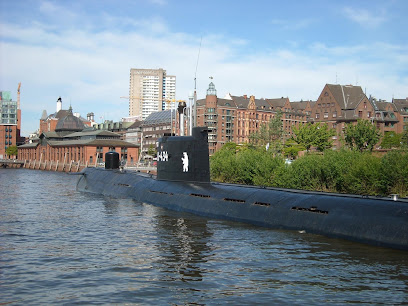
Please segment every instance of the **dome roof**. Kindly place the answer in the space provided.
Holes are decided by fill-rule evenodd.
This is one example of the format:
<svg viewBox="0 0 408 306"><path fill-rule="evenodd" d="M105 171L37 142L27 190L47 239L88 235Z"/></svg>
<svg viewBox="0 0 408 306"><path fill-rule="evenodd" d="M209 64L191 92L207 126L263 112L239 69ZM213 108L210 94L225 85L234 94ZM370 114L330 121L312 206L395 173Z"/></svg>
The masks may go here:
<svg viewBox="0 0 408 306"><path fill-rule="evenodd" d="M77 132L82 131L85 127L84 123L77 117L72 114L72 111L71 113L64 117L59 119L55 129L56 132L63 131L70 131Z"/></svg>

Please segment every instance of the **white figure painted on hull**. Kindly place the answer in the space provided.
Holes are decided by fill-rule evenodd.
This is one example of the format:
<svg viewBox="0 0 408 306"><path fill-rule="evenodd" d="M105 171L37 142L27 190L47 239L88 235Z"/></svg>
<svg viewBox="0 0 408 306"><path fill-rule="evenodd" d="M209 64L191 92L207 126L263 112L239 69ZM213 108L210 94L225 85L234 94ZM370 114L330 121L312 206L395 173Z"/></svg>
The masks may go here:
<svg viewBox="0 0 408 306"><path fill-rule="evenodd" d="M181 158L183 163L183 172L188 172L189 163L189 159L187 153L188 152L183 152L183 157Z"/></svg>

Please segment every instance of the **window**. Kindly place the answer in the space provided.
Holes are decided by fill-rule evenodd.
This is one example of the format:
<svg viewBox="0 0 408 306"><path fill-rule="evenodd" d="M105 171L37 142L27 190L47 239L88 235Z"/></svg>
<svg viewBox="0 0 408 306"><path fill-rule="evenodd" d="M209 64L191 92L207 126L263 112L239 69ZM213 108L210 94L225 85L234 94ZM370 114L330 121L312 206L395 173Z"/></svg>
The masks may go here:
<svg viewBox="0 0 408 306"><path fill-rule="evenodd" d="M370 118L371 116L371 112L367 112L367 118Z"/></svg>
<svg viewBox="0 0 408 306"><path fill-rule="evenodd" d="M328 118L328 112L325 112L324 114L324 118Z"/></svg>
<svg viewBox="0 0 408 306"><path fill-rule="evenodd" d="M318 113L316 113L316 119L319 119L320 118L320 114Z"/></svg>
<svg viewBox="0 0 408 306"><path fill-rule="evenodd" d="M335 118L337 117L337 112L335 111L332 113L332 117Z"/></svg>
<svg viewBox="0 0 408 306"><path fill-rule="evenodd" d="M358 117L361 118L362 118L362 111L359 111L358 113Z"/></svg>

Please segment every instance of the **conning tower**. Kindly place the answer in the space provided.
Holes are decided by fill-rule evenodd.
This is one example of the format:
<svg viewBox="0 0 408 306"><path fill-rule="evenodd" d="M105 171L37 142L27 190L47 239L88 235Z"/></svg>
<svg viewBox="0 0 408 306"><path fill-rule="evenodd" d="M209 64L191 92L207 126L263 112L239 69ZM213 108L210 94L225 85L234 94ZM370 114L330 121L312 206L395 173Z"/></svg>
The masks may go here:
<svg viewBox="0 0 408 306"><path fill-rule="evenodd" d="M161 180L191 182L210 183L208 139L208 131L207 127L194 127L192 130L192 136L165 136L159 139L157 146L157 179Z"/></svg>

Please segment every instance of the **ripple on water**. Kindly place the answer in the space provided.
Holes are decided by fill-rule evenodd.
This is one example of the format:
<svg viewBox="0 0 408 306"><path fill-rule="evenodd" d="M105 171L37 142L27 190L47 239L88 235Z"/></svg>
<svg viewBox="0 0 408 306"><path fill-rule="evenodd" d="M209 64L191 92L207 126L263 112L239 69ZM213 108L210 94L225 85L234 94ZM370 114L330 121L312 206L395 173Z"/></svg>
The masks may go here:
<svg viewBox="0 0 408 306"><path fill-rule="evenodd" d="M117 199L75 192L76 177L56 172L35 171L22 169L0 169L1 206L0 223L0 299L2 303L29 304L89 304L94 303L113 304L117 303L144 304L256 304L343 304L347 303L392 304L407 303L408 273L408 260L405 252L379 248L298 232L273 230L236 223L202 218L183 213L174 212L125 199Z"/></svg>

